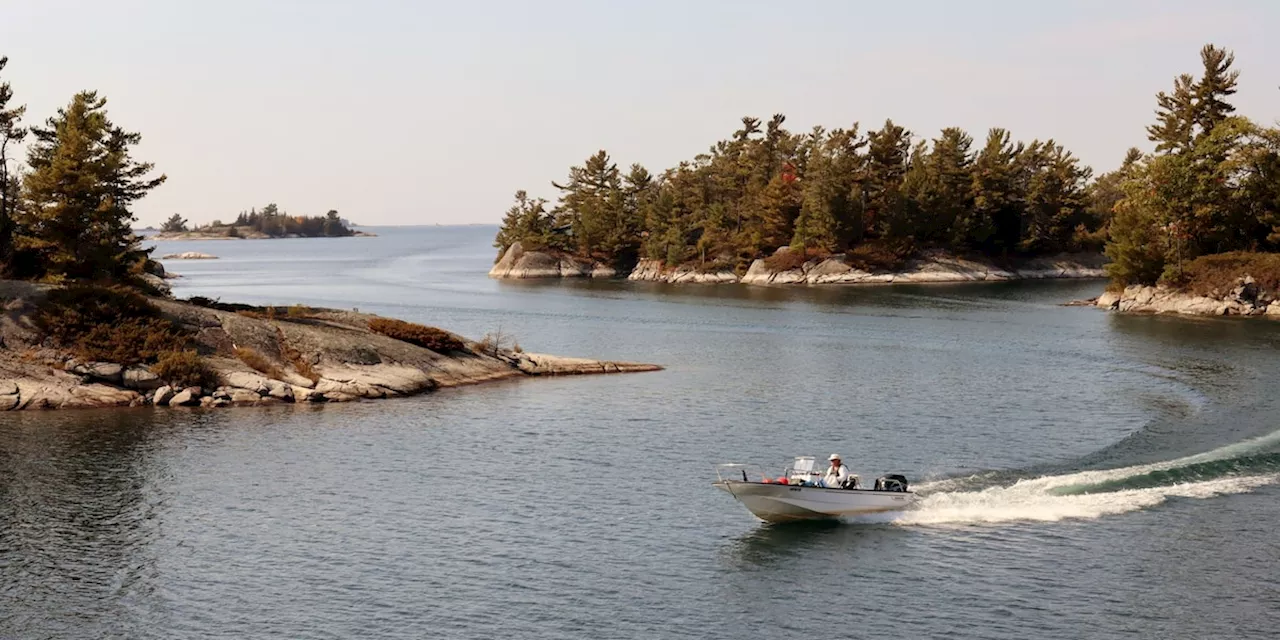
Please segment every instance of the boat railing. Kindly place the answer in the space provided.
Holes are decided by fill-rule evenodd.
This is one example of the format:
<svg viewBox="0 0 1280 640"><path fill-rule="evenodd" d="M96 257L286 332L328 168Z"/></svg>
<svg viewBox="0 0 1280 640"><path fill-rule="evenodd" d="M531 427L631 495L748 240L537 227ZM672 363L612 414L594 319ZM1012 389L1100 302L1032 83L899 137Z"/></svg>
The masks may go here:
<svg viewBox="0 0 1280 640"><path fill-rule="evenodd" d="M770 482L770 478L762 466L754 464L730 463L722 463L713 465L719 482Z"/></svg>

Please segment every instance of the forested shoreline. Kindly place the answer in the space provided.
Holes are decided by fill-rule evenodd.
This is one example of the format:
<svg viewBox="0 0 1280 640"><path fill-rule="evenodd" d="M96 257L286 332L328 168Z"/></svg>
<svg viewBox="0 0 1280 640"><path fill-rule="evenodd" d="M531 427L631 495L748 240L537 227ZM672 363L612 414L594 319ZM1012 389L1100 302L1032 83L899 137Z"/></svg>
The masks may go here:
<svg viewBox="0 0 1280 640"><path fill-rule="evenodd" d="M1157 120L1146 132L1156 149L1150 155L1131 147L1117 170L1096 176L1056 140L1017 142L1008 130L992 128L980 144L959 128L948 128L926 140L890 120L865 134L859 125L794 133L784 128L785 116L776 114L767 122L748 116L729 138L716 142L708 151L656 175L636 163L624 171L603 149L569 171L566 181L551 183L560 194L555 204L519 190L494 242L500 254L517 241L527 251L548 251L630 270L641 259L661 260L667 266L743 272L754 259L773 256L780 247L789 247L792 260L846 254L855 263L887 264L929 251L993 259L1023 259L1065 252L1107 252L1110 276L1118 284L1175 282L1185 263L1201 255L1238 251L1276 251L1280 246L1280 132L1236 115L1229 101L1238 81L1232 53L1209 44L1201 50L1202 75L1179 75L1172 91L1157 95Z"/></svg>

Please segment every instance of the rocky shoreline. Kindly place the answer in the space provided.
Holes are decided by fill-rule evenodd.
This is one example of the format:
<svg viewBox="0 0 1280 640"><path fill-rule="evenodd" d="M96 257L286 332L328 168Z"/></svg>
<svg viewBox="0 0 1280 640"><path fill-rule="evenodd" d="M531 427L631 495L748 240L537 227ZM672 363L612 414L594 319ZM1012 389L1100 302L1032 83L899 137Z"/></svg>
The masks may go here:
<svg viewBox="0 0 1280 640"><path fill-rule="evenodd" d="M1086 278L1104 278L1104 256L1091 254L1066 254L1022 261L1013 267L1003 267L991 262L932 253L909 261L899 271L868 271L850 265L844 255L808 260L796 268L774 270L764 258L753 261L746 273L741 276L729 269L701 270L688 266L670 267L657 260L641 260L625 278L634 281L717 284L736 283L758 285L805 284L809 285L840 284L935 283L1031 279ZM562 256L540 251L527 251L517 242L507 249L488 274L495 279L564 278L569 277L614 278L621 276L617 270L607 265L571 256Z"/></svg>
<svg viewBox="0 0 1280 640"><path fill-rule="evenodd" d="M1081 302L1092 304L1102 309L1128 313L1169 314L1204 316L1263 316L1280 320L1280 305L1276 300L1275 293L1262 290L1250 275L1237 279L1235 286L1230 290L1217 295L1206 296L1194 294L1162 286L1150 286L1134 285L1119 291L1108 291L1094 300Z"/></svg>
<svg viewBox="0 0 1280 640"><path fill-rule="evenodd" d="M603 361L518 352L456 337L465 347L443 354L374 332L368 324L378 316L327 309L310 309L303 315L276 318L219 310L161 298L150 299L166 317L192 333L197 350L221 382L211 388L170 386L146 366L128 366L107 362L80 362L48 344L35 328L33 317L49 286L0 280L0 301L5 305L0 324L0 410L142 406L170 406L215 407L293 403L337 402L406 396L449 387L520 377L621 373L661 370L659 366L639 363ZM254 369L236 355L248 349L262 358Z"/></svg>

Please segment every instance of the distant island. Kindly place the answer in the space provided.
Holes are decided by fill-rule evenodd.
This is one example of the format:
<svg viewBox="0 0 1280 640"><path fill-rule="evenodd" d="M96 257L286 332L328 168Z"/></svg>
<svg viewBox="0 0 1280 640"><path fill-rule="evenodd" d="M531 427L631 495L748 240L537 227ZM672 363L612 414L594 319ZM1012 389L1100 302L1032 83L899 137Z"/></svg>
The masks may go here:
<svg viewBox="0 0 1280 640"><path fill-rule="evenodd" d="M1054 140L1015 143L1007 130L992 128L981 145L960 128L946 128L932 140L922 140L891 120L864 134L858 125L793 133L782 127L786 117L744 118L740 128L699 155L655 176L637 163L623 172L603 149L569 171L566 181L551 183L561 193L555 205L520 190L494 241L498 252L491 278L614 277L671 282L814 284L956 281L1053 277L1110 277L1112 294L1098 302L1111 309L1266 316L1280 290L1280 128L1263 126L1237 114L1228 99L1237 91L1233 53L1208 44L1201 49L1202 74L1177 76L1172 92L1157 94L1157 121L1146 130L1155 152L1129 149L1119 169L1097 176Z"/></svg>
<svg viewBox="0 0 1280 640"><path fill-rule="evenodd" d="M151 237L157 240L192 239L255 239L372 236L376 234L353 230L350 222L342 219L336 210L331 210L322 216L292 216L282 211L272 202L259 211L255 208L247 212L241 212L231 224L215 220L204 226L189 228L188 221L179 214L174 214L160 227L160 232Z"/></svg>

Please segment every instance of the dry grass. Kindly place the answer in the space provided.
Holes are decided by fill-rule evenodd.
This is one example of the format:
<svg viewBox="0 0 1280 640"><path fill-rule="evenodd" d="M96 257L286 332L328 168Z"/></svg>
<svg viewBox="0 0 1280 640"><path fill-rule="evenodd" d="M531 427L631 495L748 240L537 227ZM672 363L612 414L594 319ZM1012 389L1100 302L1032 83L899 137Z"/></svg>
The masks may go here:
<svg viewBox="0 0 1280 640"><path fill-rule="evenodd" d="M382 318L375 318L369 321L370 330L383 335L441 353L465 350L465 344L450 333L440 329L394 319Z"/></svg>
<svg viewBox="0 0 1280 640"><path fill-rule="evenodd" d="M1209 296L1222 296L1235 287L1238 279L1247 275L1252 277L1260 289L1273 295L1280 293L1280 253L1229 252L1221 254L1202 256L1186 264L1180 278L1166 278L1165 283L1196 295Z"/></svg>
<svg viewBox="0 0 1280 640"><path fill-rule="evenodd" d="M150 368L153 373L172 386L181 388L194 386L209 389L217 387L221 382L216 374L195 351L185 350L181 351L172 351L161 354L155 363Z"/></svg>
<svg viewBox="0 0 1280 640"><path fill-rule="evenodd" d="M251 348L245 347L234 347L234 356L253 369L273 379L279 379L283 377L283 373L280 368L263 354Z"/></svg>

